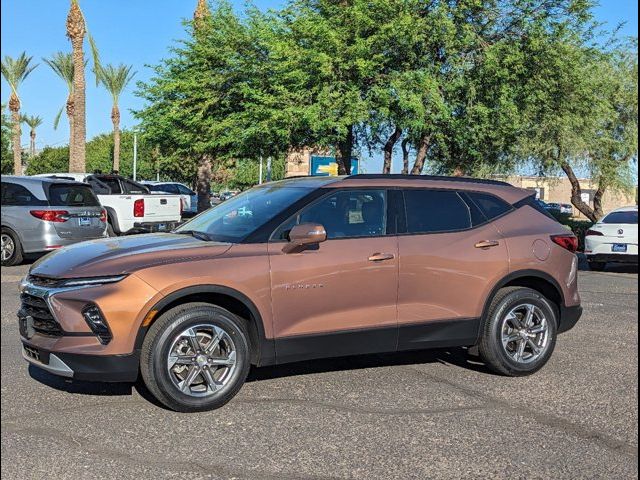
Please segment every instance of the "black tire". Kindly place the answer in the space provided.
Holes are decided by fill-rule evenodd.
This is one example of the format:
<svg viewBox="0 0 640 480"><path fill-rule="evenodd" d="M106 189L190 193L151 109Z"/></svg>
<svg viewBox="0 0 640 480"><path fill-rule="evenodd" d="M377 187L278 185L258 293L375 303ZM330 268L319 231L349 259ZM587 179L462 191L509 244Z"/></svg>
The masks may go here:
<svg viewBox="0 0 640 480"><path fill-rule="evenodd" d="M234 397L243 385L250 369L250 350L245 321L225 309L206 303L189 303L173 308L165 313L153 323L143 342L140 362L141 376L148 390L163 404L170 409L181 412L194 412L211 410L221 407ZM203 323L210 324L222 329L229 335L235 347L235 368L231 376L221 389L204 397L195 397L182 392L173 382L166 362L173 342L180 333L189 328Z"/></svg>
<svg viewBox="0 0 640 480"><path fill-rule="evenodd" d="M604 271L606 267L606 262L603 262L589 261L589 267L591 271L600 272Z"/></svg>
<svg viewBox="0 0 640 480"><path fill-rule="evenodd" d="M110 221L107 224L107 233L108 237L116 237L117 235Z"/></svg>
<svg viewBox="0 0 640 480"><path fill-rule="evenodd" d="M486 317L483 322L480 340L478 347L480 356L487 366L496 373L508 376L526 376L534 373L543 367L552 355L556 343L558 319L557 308L539 292L528 288L518 287L509 287L499 290L491 303ZM529 363L520 363L507 354L501 340L501 335L504 319L511 310L525 304L530 304L540 309L547 320L548 330L548 339L545 349L539 357Z"/></svg>
<svg viewBox="0 0 640 480"><path fill-rule="evenodd" d="M22 246L18 237L16 233L12 230L3 226L1 229L1 236L7 236L13 245L13 251L11 255L6 259L2 259L1 264L3 266L13 266L19 264L23 261L23 251Z"/></svg>

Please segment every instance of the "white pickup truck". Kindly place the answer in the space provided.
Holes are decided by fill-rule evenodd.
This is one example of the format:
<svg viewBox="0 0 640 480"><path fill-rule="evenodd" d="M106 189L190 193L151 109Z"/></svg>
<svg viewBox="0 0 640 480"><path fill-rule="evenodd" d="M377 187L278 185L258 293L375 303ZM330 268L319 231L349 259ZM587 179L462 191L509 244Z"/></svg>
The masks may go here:
<svg viewBox="0 0 640 480"><path fill-rule="evenodd" d="M182 215L182 203L180 195L166 195L150 194L149 189L142 185L119 175L110 174L55 173L35 175L41 177L51 177L71 179L87 183L91 186L108 215L108 231L111 236L137 233L170 231L180 223Z"/></svg>

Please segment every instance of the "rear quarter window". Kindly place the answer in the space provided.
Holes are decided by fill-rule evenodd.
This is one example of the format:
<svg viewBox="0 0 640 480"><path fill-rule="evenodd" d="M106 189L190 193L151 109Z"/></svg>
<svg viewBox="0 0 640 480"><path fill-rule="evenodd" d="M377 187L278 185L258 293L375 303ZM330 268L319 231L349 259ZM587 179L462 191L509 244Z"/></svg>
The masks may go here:
<svg viewBox="0 0 640 480"><path fill-rule="evenodd" d="M48 194L48 198L50 206L65 206L72 207L76 206L80 207L97 206L101 206L97 198L89 186L61 184L53 184L49 186Z"/></svg>
<svg viewBox="0 0 640 480"><path fill-rule="evenodd" d="M2 206L43 206L47 205L47 202L38 198L27 188L21 185L8 182L2 182L1 187L1 200Z"/></svg>
<svg viewBox="0 0 640 480"><path fill-rule="evenodd" d="M479 192L466 192L466 194L480 210L487 220L491 220L510 212L513 208L510 204L493 195Z"/></svg>

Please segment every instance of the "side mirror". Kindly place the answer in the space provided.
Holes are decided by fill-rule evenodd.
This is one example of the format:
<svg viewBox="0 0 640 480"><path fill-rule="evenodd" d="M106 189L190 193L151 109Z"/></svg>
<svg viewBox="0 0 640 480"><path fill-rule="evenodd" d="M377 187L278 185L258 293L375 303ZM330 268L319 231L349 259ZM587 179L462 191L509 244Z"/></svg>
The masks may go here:
<svg viewBox="0 0 640 480"><path fill-rule="evenodd" d="M289 237L290 241L284 246L282 251L285 253L296 253L304 249L305 246L317 244L325 241L327 237L325 228L322 225L313 223L305 223L294 226L289 233Z"/></svg>

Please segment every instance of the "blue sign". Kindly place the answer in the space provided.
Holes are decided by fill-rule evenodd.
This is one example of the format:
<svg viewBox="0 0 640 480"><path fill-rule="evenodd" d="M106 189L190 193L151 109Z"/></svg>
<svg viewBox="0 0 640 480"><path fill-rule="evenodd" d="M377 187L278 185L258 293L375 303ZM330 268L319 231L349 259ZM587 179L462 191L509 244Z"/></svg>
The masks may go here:
<svg viewBox="0 0 640 480"><path fill-rule="evenodd" d="M338 165L335 157L327 156L311 156L310 174L314 176L338 176ZM351 158L351 174L358 174L358 170L359 162L357 158Z"/></svg>

